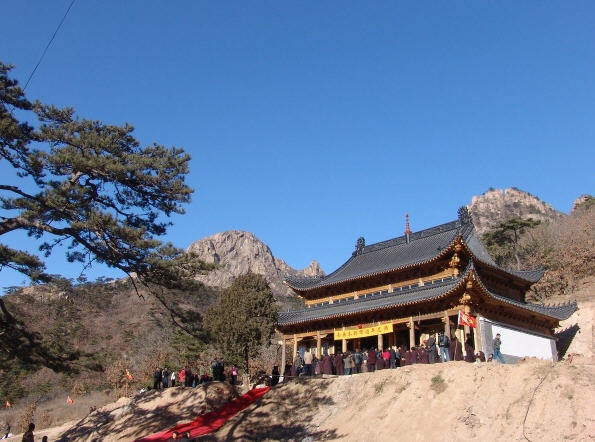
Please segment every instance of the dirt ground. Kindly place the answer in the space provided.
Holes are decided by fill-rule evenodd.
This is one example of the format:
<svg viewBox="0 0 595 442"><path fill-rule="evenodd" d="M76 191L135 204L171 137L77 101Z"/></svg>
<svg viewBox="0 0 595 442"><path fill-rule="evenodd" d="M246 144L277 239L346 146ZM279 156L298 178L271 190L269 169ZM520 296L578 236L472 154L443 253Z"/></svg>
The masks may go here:
<svg viewBox="0 0 595 442"><path fill-rule="evenodd" d="M562 362L555 364L535 360L525 361L517 365L503 365L495 363L472 364L461 362L431 365L417 365L391 370L325 379L309 379L276 387L259 402L236 416L217 432L201 440L302 440L307 437L317 440L342 440L346 441L387 440L451 441L456 440L524 440L523 434L531 441L589 440L595 438L595 361L576 358L572 363Z"/></svg>

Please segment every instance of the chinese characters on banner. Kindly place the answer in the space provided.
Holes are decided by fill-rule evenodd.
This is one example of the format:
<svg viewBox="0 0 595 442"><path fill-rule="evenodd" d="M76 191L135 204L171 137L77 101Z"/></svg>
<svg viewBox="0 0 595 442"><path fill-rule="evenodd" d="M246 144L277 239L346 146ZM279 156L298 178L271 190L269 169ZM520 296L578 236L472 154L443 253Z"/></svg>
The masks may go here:
<svg viewBox="0 0 595 442"><path fill-rule="evenodd" d="M334 329L334 340L338 340L360 338L378 335L393 332L393 325L391 322L386 324L380 324L375 326L358 328L356 329L348 329L346 330Z"/></svg>

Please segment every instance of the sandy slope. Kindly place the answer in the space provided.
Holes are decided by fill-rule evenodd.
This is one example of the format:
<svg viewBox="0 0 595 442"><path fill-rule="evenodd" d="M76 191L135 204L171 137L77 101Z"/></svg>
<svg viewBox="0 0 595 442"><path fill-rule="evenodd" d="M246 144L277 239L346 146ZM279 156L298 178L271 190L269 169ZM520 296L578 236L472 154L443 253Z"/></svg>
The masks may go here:
<svg viewBox="0 0 595 442"><path fill-rule="evenodd" d="M523 440L523 429L528 439L534 441L587 440L595 439L595 366L589 361L562 362L554 365L533 359L514 366L494 363L477 365L460 362L431 365L417 365L397 369L336 378L303 380L275 388L260 401L235 417L216 433L204 440L301 440L309 435L315 440L327 439L351 441L374 440L417 440L422 441L483 440ZM524 426L523 421L529 406L529 410Z"/></svg>
<svg viewBox="0 0 595 442"><path fill-rule="evenodd" d="M301 440L308 436L316 440L424 440L446 441L457 440L524 440L523 431L530 441L595 440L595 360L577 356L571 363L565 361L554 364L530 359L517 365L501 365L496 363L470 364L463 362L429 365L419 365L352 376L306 379L275 387L261 400L233 418L217 432L202 439L207 440ZM163 392L150 392L132 399L123 398L98 410L80 421L36 432L37 440L48 434L50 441L96 441L129 440L162 430L222 405L235 394L229 384L213 383L197 389L171 388Z"/></svg>

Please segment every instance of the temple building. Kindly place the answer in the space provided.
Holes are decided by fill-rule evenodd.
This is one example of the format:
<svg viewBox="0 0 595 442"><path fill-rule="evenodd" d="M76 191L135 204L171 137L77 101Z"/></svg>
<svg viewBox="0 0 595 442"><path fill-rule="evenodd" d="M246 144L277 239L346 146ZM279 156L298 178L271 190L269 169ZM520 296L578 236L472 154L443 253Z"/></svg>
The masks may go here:
<svg viewBox="0 0 595 442"><path fill-rule="evenodd" d="M282 360L286 361L286 345L293 346L294 352L308 350L317 355L359 349L398 347L409 349L420 346L429 335L443 331L449 336L464 342L469 332L476 352L482 351L487 355L493 352L492 342L496 332L502 335L502 352L506 358L531 356L557 361L555 328L578 308L576 303L552 306L527 302L525 296L527 290L543 276L543 269L516 271L499 267L490 256L475 230L467 209L462 207L457 220L417 232L411 232L407 218L405 235L367 246L361 237L351 257L335 271L323 277L309 278L286 278L285 283L307 304L304 309L279 313L277 328L282 337ZM477 327L459 326L459 311L470 315Z"/></svg>

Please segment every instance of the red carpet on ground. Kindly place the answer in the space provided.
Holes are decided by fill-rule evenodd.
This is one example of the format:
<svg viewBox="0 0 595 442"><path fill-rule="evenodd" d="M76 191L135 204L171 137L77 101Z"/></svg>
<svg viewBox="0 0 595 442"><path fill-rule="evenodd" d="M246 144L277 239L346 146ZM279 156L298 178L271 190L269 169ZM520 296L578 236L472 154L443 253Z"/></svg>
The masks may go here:
<svg viewBox="0 0 595 442"><path fill-rule="evenodd" d="M191 438L207 434L212 432L224 425L226 421L245 408L252 404L270 390L270 386L251 390L247 393L219 408L211 412L201 415L191 422L178 425L168 430L138 439L134 442L145 442L168 441L172 436L175 430L181 435L189 430Z"/></svg>

